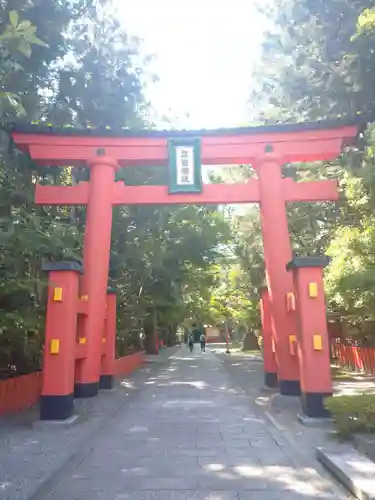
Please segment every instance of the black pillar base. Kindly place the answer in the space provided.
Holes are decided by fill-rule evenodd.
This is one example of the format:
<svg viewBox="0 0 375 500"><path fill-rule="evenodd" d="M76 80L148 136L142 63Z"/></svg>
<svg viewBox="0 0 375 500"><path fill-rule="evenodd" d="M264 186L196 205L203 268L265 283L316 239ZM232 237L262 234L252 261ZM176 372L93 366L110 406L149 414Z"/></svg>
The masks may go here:
<svg viewBox="0 0 375 500"><path fill-rule="evenodd" d="M99 381L99 389L108 390L110 390L114 388L114 385L115 379L114 375L101 375Z"/></svg>
<svg viewBox="0 0 375 500"><path fill-rule="evenodd" d="M99 386L99 382L95 382L93 383L79 383L75 384L74 391L74 396L77 398L87 398L94 397L98 395Z"/></svg>
<svg viewBox="0 0 375 500"><path fill-rule="evenodd" d="M302 393L301 396L302 409L305 416L312 418L328 418L331 416L327 409L324 406L324 399L328 397L332 396L332 393Z"/></svg>
<svg viewBox="0 0 375 500"><path fill-rule="evenodd" d="M279 380L279 390L280 394L284 395L293 396L300 396L301 394L300 381L298 380Z"/></svg>
<svg viewBox="0 0 375 500"><path fill-rule="evenodd" d="M278 377L277 373L267 372L265 372L264 375L264 380L266 387L273 388L277 387L278 385Z"/></svg>
<svg viewBox="0 0 375 500"><path fill-rule="evenodd" d="M73 393L68 395L42 395L40 399L40 419L43 421L60 421L65 420L69 418L73 415L74 407L74 397Z"/></svg>

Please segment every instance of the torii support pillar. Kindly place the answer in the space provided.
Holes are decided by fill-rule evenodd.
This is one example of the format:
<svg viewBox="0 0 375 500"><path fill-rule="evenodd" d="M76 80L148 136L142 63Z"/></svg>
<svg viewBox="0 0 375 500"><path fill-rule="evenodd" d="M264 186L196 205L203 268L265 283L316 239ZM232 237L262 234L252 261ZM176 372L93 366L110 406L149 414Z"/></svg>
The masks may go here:
<svg viewBox="0 0 375 500"><path fill-rule="evenodd" d="M77 365L75 391L75 396L84 398L96 396L98 392L101 365L103 332L106 310L106 297L109 267L112 220L113 195L115 183L115 172L118 167L117 161L105 156L104 149L97 149L97 155L88 162L90 169L89 196L87 211L84 245L84 273L82 283L82 294L87 296L88 306L83 328L84 335L87 339L87 356Z"/></svg>
<svg viewBox="0 0 375 500"><path fill-rule="evenodd" d="M99 388L102 389L110 390L114 387L115 373L116 343L116 308L117 294L115 289L109 287L107 294L107 309L105 323L105 335L103 339L105 345L101 363L101 371L99 383Z"/></svg>
<svg viewBox="0 0 375 500"><path fill-rule="evenodd" d="M270 302L272 335L275 342L276 358L280 393L284 395L300 396L300 385L298 359L294 344L297 334L297 328L295 314L288 313L286 299L289 293L293 292L293 278L286 270L285 266L291 260L292 256L283 187L283 179L281 173L281 167L286 162L270 153L265 153L262 158L258 158L254 165L259 180L260 200L260 209L264 248L264 256L268 291Z"/></svg>
<svg viewBox="0 0 375 500"><path fill-rule="evenodd" d="M302 392L301 397L303 413L308 417L315 418L322 418L330 416L324 406L324 399L332 394L332 382L330 366L330 349L327 326L325 299L323 280L323 269L329 262L327 257L317 256L319 257L298 257L288 263L287 269L293 272L296 295L296 305L299 325L298 340L298 345L301 379L301 386Z"/></svg>
<svg viewBox="0 0 375 500"><path fill-rule="evenodd" d="M277 387L278 383L277 367L275 355L274 343L272 333L271 315L268 289L263 289L261 295L261 301L260 305L261 309L261 321L262 325L263 347L264 373L264 379L266 387L272 388Z"/></svg>
<svg viewBox="0 0 375 500"><path fill-rule="evenodd" d="M43 383L40 404L40 414L41 420L66 420L72 416L74 408L74 383L76 335L78 308L79 275L82 271L81 266L75 262L46 263L42 270L49 272L48 302L47 306L43 371Z"/></svg>

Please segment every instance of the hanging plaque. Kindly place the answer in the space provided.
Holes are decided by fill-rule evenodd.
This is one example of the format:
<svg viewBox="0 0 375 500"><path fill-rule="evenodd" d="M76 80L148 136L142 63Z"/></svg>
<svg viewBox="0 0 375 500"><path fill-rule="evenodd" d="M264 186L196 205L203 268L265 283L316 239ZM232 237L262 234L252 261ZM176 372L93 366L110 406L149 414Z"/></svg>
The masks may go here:
<svg viewBox="0 0 375 500"><path fill-rule="evenodd" d="M169 164L169 193L196 193L202 191L201 142L199 138L181 138L179 139L170 139L168 142Z"/></svg>

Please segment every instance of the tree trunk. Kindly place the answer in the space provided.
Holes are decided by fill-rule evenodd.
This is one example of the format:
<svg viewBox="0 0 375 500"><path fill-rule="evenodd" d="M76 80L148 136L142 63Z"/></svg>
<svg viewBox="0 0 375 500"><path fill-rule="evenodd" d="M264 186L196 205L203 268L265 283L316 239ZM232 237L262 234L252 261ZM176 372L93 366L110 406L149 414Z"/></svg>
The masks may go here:
<svg viewBox="0 0 375 500"><path fill-rule="evenodd" d="M177 326L172 324L173 325L168 325L167 329L166 330L166 345L170 347L176 345L176 338Z"/></svg>
<svg viewBox="0 0 375 500"><path fill-rule="evenodd" d="M145 344L146 354L150 354L153 355L158 354L158 350L156 346L156 342L157 320L157 313L155 308L150 315L145 319L144 324L145 340Z"/></svg>

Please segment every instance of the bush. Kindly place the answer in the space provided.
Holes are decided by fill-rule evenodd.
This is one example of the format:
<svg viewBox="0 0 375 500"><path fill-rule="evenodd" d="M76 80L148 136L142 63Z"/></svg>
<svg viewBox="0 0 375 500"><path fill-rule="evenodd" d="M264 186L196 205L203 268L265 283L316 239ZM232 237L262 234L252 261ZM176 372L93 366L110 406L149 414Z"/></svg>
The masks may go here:
<svg viewBox="0 0 375 500"><path fill-rule="evenodd" d="M375 432L375 394L362 394L360 395L353 395L332 397L325 399L325 407L331 414L334 420L338 432L340 436L345 438L349 437L355 433L368 433Z"/></svg>
<svg viewBox="0 0 375 500"><path fill-rule="evenodd" d="M258 350L260 349L259 342L259 337L256 337L255 333L253 331L249 330L245 336L244 341L243 339L241 350L244 351L253 351Z"/></svg>

